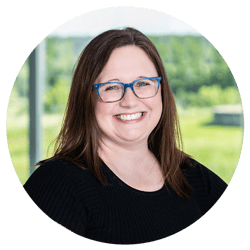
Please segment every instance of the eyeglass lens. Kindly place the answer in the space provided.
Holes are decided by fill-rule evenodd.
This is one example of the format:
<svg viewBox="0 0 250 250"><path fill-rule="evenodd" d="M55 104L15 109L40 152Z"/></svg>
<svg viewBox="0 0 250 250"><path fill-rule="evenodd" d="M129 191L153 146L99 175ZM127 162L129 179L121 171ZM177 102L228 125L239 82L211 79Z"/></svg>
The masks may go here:
<svg viewBox="0 0 250 250"><path fill-rule="evenodd" d="M142 79L144 80L136 81L133 85L133 90L137 97L142 98L148 98L152 97L156 94L158 85L157 81L154 79ZM121 83L117 83L113 82L115 83L110 83L100 86L99 91L100 96L103 101L111 102L112 101L117 101L121 99L123 95L124 91L124 87Z"/></svg>

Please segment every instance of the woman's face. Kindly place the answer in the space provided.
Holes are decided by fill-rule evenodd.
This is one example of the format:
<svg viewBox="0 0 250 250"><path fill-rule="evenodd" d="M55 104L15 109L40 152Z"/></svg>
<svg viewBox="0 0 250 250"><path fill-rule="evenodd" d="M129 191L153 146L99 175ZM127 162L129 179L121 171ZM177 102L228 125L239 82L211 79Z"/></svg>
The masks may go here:
<svg viewBox="0 0 250 250"><path fill-rule="evenodd" d="M102 139L103 141L108 140L118 143L137 142L144 140L147 142L148 137L159 121L162 111L161 86L159 86L159 91L155 96L147 99L140 99L134 95L131 88L127 88L124 96L122 100L112 103L105 103L98 98L95 114L99 126L103 134ZM102 83L114 81L117 81L125 83L130 83L137 79L151 77L157 77L158 75L156 68L145 52L141 48L134 46L127 46L115 49L114 49L107 63L95 83ZM123 115L123 120L120 120L121 115ZM137 114L134 116L130 116L133 114Z"/></svg>

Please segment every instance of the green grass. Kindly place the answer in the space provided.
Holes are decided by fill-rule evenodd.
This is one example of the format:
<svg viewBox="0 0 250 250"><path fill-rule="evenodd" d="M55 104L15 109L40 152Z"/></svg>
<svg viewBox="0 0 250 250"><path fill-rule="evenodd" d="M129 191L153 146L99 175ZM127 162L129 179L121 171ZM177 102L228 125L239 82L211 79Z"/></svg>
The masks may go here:
<svg viewBox="0 0 250 250"><path fill-rule="evenodd" d="M18 177L21 183L24 184L28 178L30 169L29 162L29 144L28 121L28 114L26 113L19 115L13 115L13 112L8 111L7 128L7 133L8 145L11 158L14 167ZM53 150L53 142L60 129L62 118L62 114L58 114L54 115L44 115L42 120L43 128L42 138L43 150L42 155L44 159L52 156Z"/></svg>
<svg viewBox="0 0 250 250"><path fill-rule="evenodd" d="M181 127L184 145L184 151L192 156L201 163L209 168L219 175L223 180L229 183L232 177L238 162L241 150L243 131L240 127L219 126L211 125L206 125L212 121L212 114L210 109L199 109L182 110L179 111ZM29 158L28 154L29 150L28 129L28 114L17 115L11 108L8 112L7 131L8 144L12 162L21 183L24 184L29 176ZM53 148L53 144L50 148L49 154L47 156L47 150L49 145L55 138L61 126L62 115L44 115L43 120L43 157L46 158L52 154Z"/></svg>
<svg viewBox="0 0 250 250"><path fill-rule="evenodd" d="M243 135L243 129L239 127L229 126L211 125L211 121L213 120L213 115L210 109L191 109L184 112L181 112L180 119L182 135L183 137L184 151L194 157L198 161L219 175L225 182L229 183L237 166L241 151Z"/></svg>

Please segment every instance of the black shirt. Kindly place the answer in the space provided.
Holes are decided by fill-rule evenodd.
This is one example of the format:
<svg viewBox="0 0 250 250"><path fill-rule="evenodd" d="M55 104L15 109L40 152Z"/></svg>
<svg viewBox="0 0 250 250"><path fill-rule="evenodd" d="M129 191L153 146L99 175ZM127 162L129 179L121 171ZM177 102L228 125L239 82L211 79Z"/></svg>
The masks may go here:
<svg viewBox="0 0 250 250"><path fill-rule="evenodd" d="M193 223L206 213L215 203L219 198L227 187L226 183L211 171L199 163L193 168L186 170L187 180L194 190L190 195L190 199L185 199L179 198L169 185L165 185L159 190L152 192L139 191L129 186L122 181L103 163L103 171L108 183L107 185L103 185L92 175L88 169L84 170L70 163L60 160L52 160L41 166L35 171L25 184L24 188L36 204L51 218L57 222L75 233L90 239L102 242L118 244L129 244L142 243L157 240L171 235L187 227Z"/></svg>

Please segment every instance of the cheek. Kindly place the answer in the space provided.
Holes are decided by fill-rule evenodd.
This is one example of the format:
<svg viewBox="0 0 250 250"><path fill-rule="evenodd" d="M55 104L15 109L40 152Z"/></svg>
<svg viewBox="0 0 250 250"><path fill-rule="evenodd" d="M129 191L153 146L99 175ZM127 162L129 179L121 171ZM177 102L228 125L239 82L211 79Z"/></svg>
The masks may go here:
<svg viewBox="0 0 250 250"><path fill-rule="evenodd" d="M97 124L99 128L102 133L106 131L106 128L105 124L107 124L106 120L105 119L106 115L105 114L105 108L103 104L104 103L98 102L96 105L95 113Z"/></svg>
<svg viewBox="0 0 250 250"><path fill-rule="evenodd" d="M151 122L151 128L154 129L157 125L159 122L161 118L163 107L161 98L162 97L158 98L152 103L151 104L151 114L150 118Z"/></svg>
<svg viewBox="0 0 250 250"><path fill-rule="evenodd" d="M99 102L98 102L96 106L96 111L95 111L97 122L100 123L100 122L105 116L105 112L106 110L104 105L103 104L105 103Z"/></svg>
<svg viewBox="0 0 250 250"><path fill-rule="evenodd" d="M162 111L162 97L161 90L161 86L160 84L159 89L157 94L152 100L152 108L161 113Z"/></svg>
<svg viewBox="0 0 250 250"><path fill-rule="evenodd" d="M147 103L145 103L150 109L152 111L152 115L155 116L161 116L162 110L162 99L160 94L154 97L155 98L149 99L147 101Z"/></svg>
<svg viewBox="0 0 250 250"><path fill-rule="evenodd" d="M158 107L160 114L161 117L163 107L162 98L161 91L161 87L160 85L159 91L157 95L157 104L156 104Z"/></svg>
<svg viewBox="0 0 250 250"><path fill-rule="evenodd" d="M156 117L154 117L157 122L157 125L161 117L162 111L162 102L160 101L159 100L156 104L154 109L153 112L155 116Z"/></svg>
<svg viewBox="0 0 250 250"><path fill-rule="evenodd" d="M113 107L112 107L113 105L109 103L99 102L97 102L96 106L96 110L95 112L97 121L99 124L100 125L104 123L107 123L107 120L112 118L112 113Z"/></svg>

